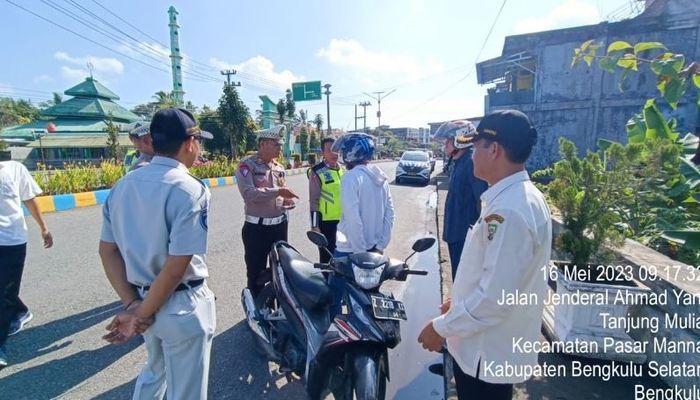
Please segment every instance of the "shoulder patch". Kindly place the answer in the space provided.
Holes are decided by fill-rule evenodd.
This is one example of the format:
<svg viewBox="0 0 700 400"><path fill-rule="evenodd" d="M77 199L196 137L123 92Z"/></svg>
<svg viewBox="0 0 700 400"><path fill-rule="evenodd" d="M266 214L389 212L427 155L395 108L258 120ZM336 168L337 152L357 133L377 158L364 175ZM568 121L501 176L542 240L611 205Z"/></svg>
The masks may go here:
<svg viewBox="0 0 700 400"><path fill-rule="evenodd" d="M491 214L487 216L484 219L486 223L494 222L502 223L504 222L504 218L498 214Z"/></svg>
<svg viewBox="0 0 700 400"><path fill-rule="evenodd" d="M491 214L483 218L487 225L487 240L493 240L494 237L500 224L504 222L504 218L498 214Z"/></svg>
<svg viewBox="0 0 700 400"><path fill-rule="evenodd" d="M239 165L239 172L245 177L249 174L250 170L249 166L244 162L240 162Z"/></svg>

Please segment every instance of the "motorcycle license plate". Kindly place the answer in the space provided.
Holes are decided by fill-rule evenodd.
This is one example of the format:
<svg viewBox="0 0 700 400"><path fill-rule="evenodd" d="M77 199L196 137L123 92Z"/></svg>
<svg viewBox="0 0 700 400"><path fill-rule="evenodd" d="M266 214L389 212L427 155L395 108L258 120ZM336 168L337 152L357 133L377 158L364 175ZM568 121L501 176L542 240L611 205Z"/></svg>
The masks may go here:
<svg viewBox="0 0 700 400"><path fill-rule="evenodd" d="M407 320L404 304L400 301L395 300L382 297L371 296L373 309L374 318L380 319Z"/></svg>

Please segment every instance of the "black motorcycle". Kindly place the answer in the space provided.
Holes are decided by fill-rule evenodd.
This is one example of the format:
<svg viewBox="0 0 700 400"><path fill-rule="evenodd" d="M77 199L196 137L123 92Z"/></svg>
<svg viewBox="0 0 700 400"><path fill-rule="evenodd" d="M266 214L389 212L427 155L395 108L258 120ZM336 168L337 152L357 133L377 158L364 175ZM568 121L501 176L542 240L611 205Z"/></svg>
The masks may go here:
<svg viewBox="0 0 700 400"><path fill-rule="evenodd" d="M379 291L380 284L387 280L405 281L410 274L426 275L427 271L410 270L406 263L415 253L425 251L434 245L435 238L422 238L412 245L413 253L404 261L394 260L373 252L356 253L346 257L332 258L328 264L312 263L285 241L278 241L272 247L269 257L271 280L255 299L248 290L244 289L242 299L248 322L256 341L268 359L279 364L281 373L293 373L303 378L310 399L321 399L331 392L337 400L344 399L373 400L384 399L389 376L388 349L397 346L401 339L399 321L407 319L403 303ZM327 251L328 242L322 234L308 231L307 235L313 243Z"/></svg>

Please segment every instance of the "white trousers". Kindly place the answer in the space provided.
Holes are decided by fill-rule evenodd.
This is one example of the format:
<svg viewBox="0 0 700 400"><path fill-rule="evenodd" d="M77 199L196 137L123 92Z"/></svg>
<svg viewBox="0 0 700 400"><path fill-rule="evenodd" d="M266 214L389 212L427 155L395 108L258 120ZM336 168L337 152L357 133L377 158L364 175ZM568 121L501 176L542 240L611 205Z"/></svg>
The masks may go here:
<svg viewBox="0 0 700 400"><path fill-rule="evenodd" d="M168 300L155 315L155 322L143 334L148 357L147 362L137 379L133 396L133 400L163 399L167 391L167 400L184 400L207 399L207 393L211 347L216 324L216 316L214 294L204 283L197 288L174 292ZM140 293L142 297L146 293Z"/></svg>

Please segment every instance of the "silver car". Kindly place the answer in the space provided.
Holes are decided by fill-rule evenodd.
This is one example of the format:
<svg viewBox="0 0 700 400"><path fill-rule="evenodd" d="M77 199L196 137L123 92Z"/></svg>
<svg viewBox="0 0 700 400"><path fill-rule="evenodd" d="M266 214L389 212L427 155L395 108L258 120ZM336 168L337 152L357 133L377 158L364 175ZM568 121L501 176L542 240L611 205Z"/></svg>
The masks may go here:
<svg viewBox="0 0 700 400"><path fill-rule="evenodd" d="M405 151L402 155L396 168L396 183L400 183L404 181L417 181L425 184L429 183L432 170L429 156L427 152L423 151Z"/></svg>

